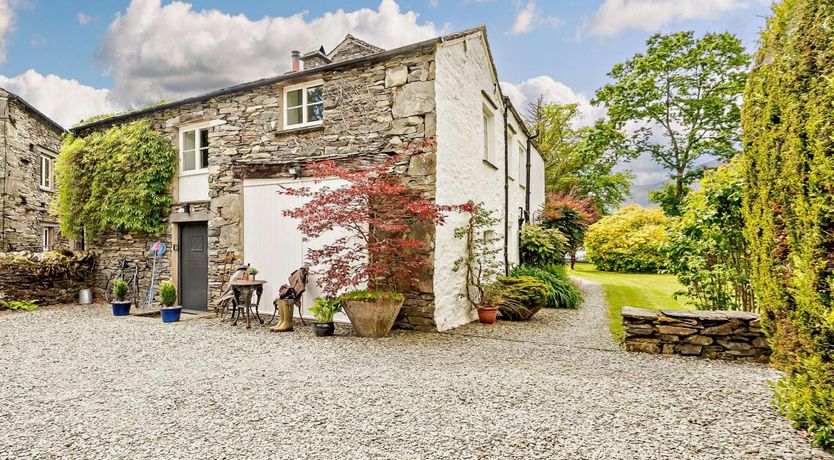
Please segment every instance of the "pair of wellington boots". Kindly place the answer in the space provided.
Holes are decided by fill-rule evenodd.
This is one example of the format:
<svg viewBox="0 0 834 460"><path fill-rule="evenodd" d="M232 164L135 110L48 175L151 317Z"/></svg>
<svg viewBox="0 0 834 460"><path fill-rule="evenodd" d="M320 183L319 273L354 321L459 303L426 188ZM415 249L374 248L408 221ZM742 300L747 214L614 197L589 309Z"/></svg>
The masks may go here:
<svg viewBox="0 0 834 460"><path fill-rule="evenodd" d="M280 332L288 332L293 330L294 323L293 318L293 303L286 300L276 299L274 304L280 315L281 322L271 328L271 331Z"/></svg>

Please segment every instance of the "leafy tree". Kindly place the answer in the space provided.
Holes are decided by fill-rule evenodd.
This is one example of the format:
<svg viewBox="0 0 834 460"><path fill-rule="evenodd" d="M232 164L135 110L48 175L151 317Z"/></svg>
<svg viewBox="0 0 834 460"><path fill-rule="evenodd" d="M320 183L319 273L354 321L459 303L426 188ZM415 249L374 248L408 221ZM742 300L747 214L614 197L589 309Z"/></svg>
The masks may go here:
<svg viewBox="0 0 834 460"><path fill-rule="evenodd" d="M785 0L776 5L760 41L762 45L745 92L743 116L744 169L745 191L744 203L745 235L750 245L755 293L763 315L762 324L773 348L772 363L786 374L775 386L777 405L791 419L811 432L818 445L834 449L834 186L834 89L834 35L830 27L834 21L834 10L830 1L808 0Z"/></svg>
<svg viewBox="0 0 834 460"><path fill-rule="evenodd" d="M619 272L657 272L665 267L666 261L663 246L667 239L668 231L674 221L659 208L647 209L635 204L619 209L615 214L603 218L589 228L584 241L589 260L600 270Z"/></svg>
<svg viewBox="0 0 834 460"><path fill-rule="evenodd" d="M756 311L756 306L752 288L749 249L742 233L744 226L742 215L743 176L737 157L729 164L710 171L702 181L700 190L687 195L682 207L682 216L672 232L665 248L668 255L668 271L676 275L686 289L685 293L699 309Z"/></svg>
<svg viewBox="0 0 834 460"><path fill-rule="evenodd" d="M631 152L623 148L623 136L603 120L590 127L579 127L581 115L577 104L543 103L541 98L527 106L527 122L540 133L537 143L545 161L546 179L546 188L549 192L560 193L572 193L590 198L598 212L603 213L610 209L619 205L627 196L631 179L630 173L623 171L614 171L614 167L621 161L630 159Z"/></svg>
<svg viewBox="0 0 834 460"><path fill-rule="evenodd" d="M421 155L434 148L433 140L422 140L406 145L402 155L395 155L376 165L365 169L354 170L339 166L333 161L324 161L307 165L314 173L317 181L335 177L344 180L347 184L336 188L325 186L314 192L307 187L285 188L279 192L285 195L309 198L305 204L297 208L283 211L283 215L299 219L298 228L306 241L313 240L335 229L341 229L344 234L332 243L308 250L306 255L314 272L318 274L321 289L329 298L334 298L347 288L356 287L366 283L372 288L395 292L416 287L424 270L431 266L430 256L432 248L416 230L445 223L445 213L462 207L437 205L417 191L404 183L394 169L406 157Z"/></svg>
<svg viewBox="0 0 834 460"><path fill-rule="evenodd" d="M691 184L686 184L685 192L680 198L676 196L677 191L675 182L666 182L661 189L649 191L649 200L650 202L658 205L668 216L680 216L684 205L684 201L687 193L691 190L689 186Z"/></svg>
<svg viewBox="0 0 834 460"><path fill-rule="evenodd" d="M597 221L600 217L596 209L588 198L580 198L572 191L568 193L548 193L539 220L544 227L559 230L567 239L567 251L570 256L571 270L575 267L577 251L581 248L588 226Z"/></svg>
<svg viewBox="0 0 834 460"><path fill-rule="evenodd" d="M669 172L674 185L674 196L678 201L684 196L686 186L698 172L694 166L705 154L727 160L735 154L740 134L740 110L738 104L744 87L750 60L738 38L728 33L709 33L697 40L691 31L666 35L656 34L647 41L647 50L615 66L608 74L614 81L598 90L593 103L606 106L609 123L621 133L626 133L629 148L637 154L646 152Z"/></svg>

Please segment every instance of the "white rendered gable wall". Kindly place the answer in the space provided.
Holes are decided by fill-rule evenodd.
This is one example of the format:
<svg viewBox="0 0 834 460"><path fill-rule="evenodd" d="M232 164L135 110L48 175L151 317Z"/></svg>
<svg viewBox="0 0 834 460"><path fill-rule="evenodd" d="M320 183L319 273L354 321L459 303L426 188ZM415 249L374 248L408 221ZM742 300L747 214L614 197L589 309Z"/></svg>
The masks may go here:
<svg viewBox="0 0 834 460"><path fill-rule="evenodd" d="M503 105L486 48L480 33L439 44L436 57L436 76L435 85L437 118L436 199L439 204L459 204L468 201L481 202L503 220L504 206L504 146ZM454 229L466 223L466 215L453 213L447 220L445 225L437 227L435 241L434 291L435 297L435 320L439 331L447 330L477 319L477 315L459 295L464 292L464 277L462 272L453 272L452 265L464 252L463 240L454 238ZM518 142L527 143L518 122L510 112L510 124L517 134L509 142L511 177L509 193L510 264L518 263L517 236L519 209L525 207L525 191L518 177L518 161L526 162L526 158L518 158ZM542 158L534 150L531 172L531 212L536 212L544 202L544 175ZM484 162L483 104L494 110L493 166ZM501 239L497 244L503 249L504 229L500 225L493 230ZM486 93L497 109L492 108L482 92ZM503 265L503 251L497 255Z"/></svg>

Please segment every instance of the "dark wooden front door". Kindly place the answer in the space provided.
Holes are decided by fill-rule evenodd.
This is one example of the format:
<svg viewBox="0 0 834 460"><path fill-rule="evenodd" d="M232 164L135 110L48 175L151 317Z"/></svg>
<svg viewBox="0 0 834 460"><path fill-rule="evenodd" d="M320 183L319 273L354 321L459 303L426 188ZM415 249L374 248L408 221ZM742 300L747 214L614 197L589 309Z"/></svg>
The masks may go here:
<svg viewBox="0 0 834 460"><path fill-rule="evenodd" d="M179 279L180 303L184 309L199 310L207 310L208 284L207 227L205 223L180 224L179 265Z"/></svg>

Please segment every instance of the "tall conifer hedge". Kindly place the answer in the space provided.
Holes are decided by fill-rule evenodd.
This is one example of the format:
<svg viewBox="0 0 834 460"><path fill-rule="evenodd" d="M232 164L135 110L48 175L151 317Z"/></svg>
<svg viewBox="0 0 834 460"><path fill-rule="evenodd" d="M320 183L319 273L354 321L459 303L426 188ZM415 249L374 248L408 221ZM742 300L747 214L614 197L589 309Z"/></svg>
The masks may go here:
<svg viewBox="0 0 834 460"><path fill-rule="evenodd" d="M811 432L820 446L834 447L834 303L831 298L834 285L834 0L785 0L776 6L762 37L756 64L748 82L743 110L743 131L745 180L748 186L744 204L746 226L745 235L751 245L756 295L763 313L763 323L774 350L773 363L787 374L775 387L778 406L790 418Z"/></svg>

